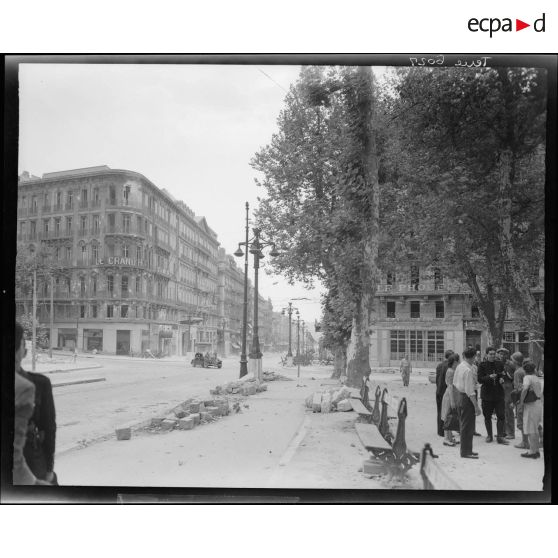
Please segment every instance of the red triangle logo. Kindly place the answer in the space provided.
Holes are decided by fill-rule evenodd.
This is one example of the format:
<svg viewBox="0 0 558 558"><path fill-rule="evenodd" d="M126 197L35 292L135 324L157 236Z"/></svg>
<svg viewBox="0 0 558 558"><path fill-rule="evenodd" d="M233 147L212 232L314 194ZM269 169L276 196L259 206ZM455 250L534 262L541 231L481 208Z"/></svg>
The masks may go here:
<svg viewBox="0 0 558 558"><path fill-rule="evenodd" d="M530 26L531 25L522 21L523 20L516 19L516 31L519 31L526 28Z"/></svg>

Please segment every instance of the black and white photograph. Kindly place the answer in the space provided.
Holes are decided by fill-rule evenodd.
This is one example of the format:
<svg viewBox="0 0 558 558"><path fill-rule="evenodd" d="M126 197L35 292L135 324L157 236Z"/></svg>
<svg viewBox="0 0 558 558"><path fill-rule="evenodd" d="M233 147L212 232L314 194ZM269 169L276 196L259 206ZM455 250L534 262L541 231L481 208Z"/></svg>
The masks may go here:
<svg viewBox="0 0 558 558"><path fill-rule="evenodd" d="M556 148L556 57L545 55L466 54L221 56L19 56L5 59L15 95L14 179L3 186L14 201L8 238L15 240L12 312L3 327L15 344L12 489L51 486L51 494L78 486L90 495L96 487L166 491L213 489L261 491L356 491L367 501L399 494L453 494L458 501L465 492L522 493L527 500L543 499L549 488L550 445L545 390L545 284L549 285L547 210L552 150Z"/></svg>

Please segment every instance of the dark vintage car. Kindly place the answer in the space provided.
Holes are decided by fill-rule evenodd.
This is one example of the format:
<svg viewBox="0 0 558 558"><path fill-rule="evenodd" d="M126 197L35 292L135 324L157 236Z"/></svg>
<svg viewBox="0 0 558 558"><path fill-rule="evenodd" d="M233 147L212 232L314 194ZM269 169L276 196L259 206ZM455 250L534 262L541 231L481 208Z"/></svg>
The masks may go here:
<svg viewBox="0 0 558 558"><path fill-rule="evenodd" d="M208 354L204 355L198 352L199 353L195 353L194 359L191 361L192 367L212 368L222 368L222 361L215 355L210 355Z"/></svg>

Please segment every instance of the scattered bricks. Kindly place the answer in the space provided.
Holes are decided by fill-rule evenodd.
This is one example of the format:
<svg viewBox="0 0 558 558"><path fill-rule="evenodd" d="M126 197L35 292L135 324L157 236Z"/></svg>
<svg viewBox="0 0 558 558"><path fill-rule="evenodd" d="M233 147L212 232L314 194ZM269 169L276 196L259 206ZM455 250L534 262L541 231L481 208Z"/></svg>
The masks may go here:
<svg viewBox="0 0 558 558"><path fill-rule="evenodd" d="M222 401L220 405L222 411L222 415L225 416L226 416L229 414L230 410L228 401L224 400L226 401Z"/></svg>
<svg viewBox="0 0 558 558"><path fill-rule="evenodd" d="M201 420L201 416L200 413L193 413L195 414L191 414L186 418L193 419L194 423L195 426L200 424Z"/></svg>
<svg viewBox="0 0 558 558"><path fill-rule="evenodd" d="M352 411L353 408L351 403L349 399L344 399L340 401L339 401L337 405L337 410L340 411L346 412L347 411Z"/></svg>
<svg viewBox="0 0 558 558"><path fill-rule="evenodd" d="M206 411L202 411L200 414L200 419L202 422L206 422L210 420L211 419L211 415L210 413Z"/></svg>
<svg viewBox="0 0 558 558"><path fill-rule="evenodd" d="M213 406L215 405L215 401L212 399L210 400L204 400L203 403L206 408L209 407Z"/></svg>
<svg viewBox="0 0 558 558"><path fill-rule="evenodd" d="M163 430L171 430L175 428L177 421L175 420L168 419L164 419L161 423L160 425ZM179 419L182 420L184 419Z"/></svg>
<svg viewBox="0 0 558 558"><path fill-rule="evenodd" d="M206 411L210 416L214 417L219 416L221 415L221 411L220 407L214 406L206 406Z"/></svg>
<svg viewBox="0 0 558 558"><path fill-rule="evenodd" d="M194 401L190 403L189 408L189 412L194 414L195 413L199 413L200 411L200 402L198 401Z"/></svg>
<svg viewBox="0 0 558 558"><path fill-rule="evenodd" d="M164 418L152 418L151 421L150 426L153 427L157 427L161 426L162 422L163 422Z"/></svg>
<svg viewBox="0 0 558 558"><path fill-rule="evenodd" d="M123 428L119 428L115 430L117 440L130 440L131 438L131 429L130 427L127 427Z"/></svg>
<svg viewBox="0 0 558 558"><path fill-rule="evenodd" d="M178 429L183 430L189 430L194 428L195 424L195 420L191 417L186 417L188 418L182 418L178 420Z"/></svg>
<svg viewBox="0 0 558 558"><path fill-rule="evenodd" d="M183 410L178 410L180 411L175 411L174 413L176 417L176 418L180 419L185 417L187 413Z"/></svg>
<svg viewBox="0 0 558 558"><path fill-rule="evenodd" d="M313 412L321 412L321 404L322 394L321 392L317 392L313 394L312 408Z"/></svg>

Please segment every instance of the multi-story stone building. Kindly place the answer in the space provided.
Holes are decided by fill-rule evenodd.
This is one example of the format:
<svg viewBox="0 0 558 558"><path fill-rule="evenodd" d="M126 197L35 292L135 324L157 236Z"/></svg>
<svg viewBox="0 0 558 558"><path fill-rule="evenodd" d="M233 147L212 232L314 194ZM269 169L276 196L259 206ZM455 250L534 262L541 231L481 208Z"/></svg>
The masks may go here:
<svg viewBox="0 0 558 558"><path fill-rule="evenodd" d="M413 364L418 367L431 367L434 362L442 360L445 350L450 349L460 353L469 345L480 348L483 353L488 344L487 334L468 286L443 277L439 270L421 270L414 264L410 269L402 272L385 274L375 296L376 322L371 333L370 361L372 366L397 366L404 355L409 355ZM527 333L521 330L517 317L510 310L505 322L503 343L511 352L520 351L526 356L532 352ZM532 277L532 290L543 312L543 268Z"/></svg>
<svg viewBox="0 0 558 558"><path fill-rule="evenodd" d="M244 273L237 265L233 256L227 254L223 248L219 248L218 276L219 302L219 314L221 322L221 328L219 336L220 342L220 350L223 355L237 354L241 351L243 315L244 289Z"/></svg>
<svg viewBox="0 0 558 558"><path fill-rule="evenodd" d="M204 217L196 216L188 206L172 197L139 173L102 166L44 174L41 179L25 173L19 179L17 250L37 252L45 247L60 270L56 275L52 292L47 283L39 292L39 321L49 324L49 299L52 294L54 310L53 346L122 354L139 353L149 349L167 354L184 354L187 350L215 348L222 315L219 311L217 286L218 242L216 233L209 227ZM19 314L31 303L20 294L16 301Z"/></svg>

